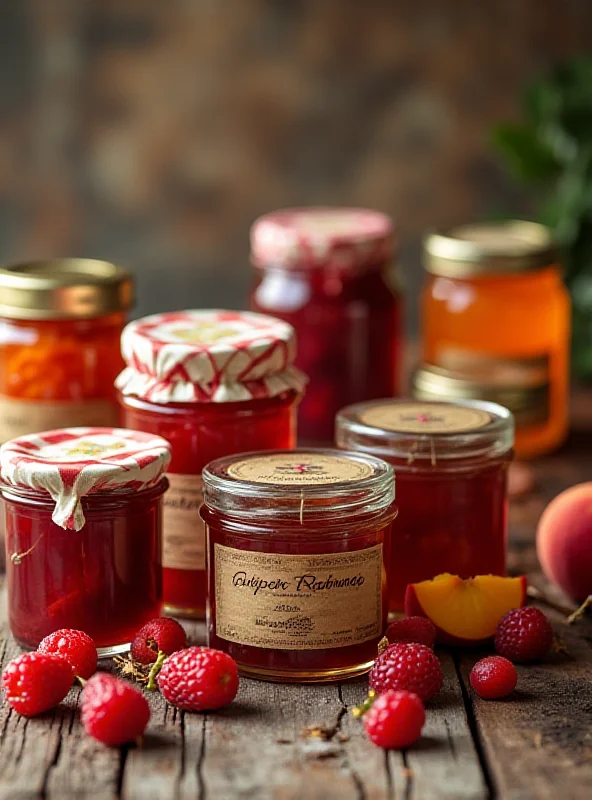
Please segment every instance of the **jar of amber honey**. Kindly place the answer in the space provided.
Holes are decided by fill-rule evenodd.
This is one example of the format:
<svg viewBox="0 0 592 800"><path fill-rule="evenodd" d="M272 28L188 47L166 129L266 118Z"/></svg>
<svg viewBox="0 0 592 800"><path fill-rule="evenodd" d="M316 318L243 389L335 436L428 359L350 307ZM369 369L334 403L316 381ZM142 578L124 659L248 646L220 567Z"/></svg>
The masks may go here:
<svg viewBox="0 0 592 800"><path fill-rule="evenodd" d="M493 403L468 401L461 404L384 400L347 407L337 417L337 442L339 447L380 456L394 466L397 480L397 502L399 513L393 532L390 561L387 568L390 582L390 612L402 611L407 585L447 572L466 578L482 574L504 575L506 570L507 508L506 471L512 457L513 435L513 418L508 410Z"/></svg>
<svg viewBox="0 0 592 800"><path fill-rule="evenodd" d="M201 617L205 615L206 591L205 533L199 510L202 503L202 469L211 460L225 455L263 447L271 450L295 447L297 407L306 382L304 377L293 365L296 346L294 330L285 323L262 315L230 311L182 311L151 316L130 323L122 334L122 351L128 366L117 380L126 427L163 436L172 446L172 461L167 475L170 485L164 508L163 565L165 610L178 616Z"/></svg>
<svg viewBox="0 0 592 800"><path fill-rule="evenodd" d="M204 469L204 506L201 512L207 525L209 588L208 629L210 646L231 654L243 674L272 681L312 682L347 678L367 671L374 661L387 618L387 565L391 525L395 515L393 470L386 462L366 455L314 449L272 453L264 452L238 455L213 461Z"/></svg>
<svg viewBox="0 0 592 800"><path fill-rule="evenodd" d="M392 221L385 214L370 210L349 208L304 208L278 211L262 217L254 223L251 232L251 257L256 273L256 284L251 295L251 308L285 320L296 328L299 346L296 363L309 377L311 382L300 409L299 430L301 441L308 443L333 443L335 414L344 404L398 394L401 368L402 302L400 293L390 271L395 253Z"/></svg>
<svg viewBox="0 0 592 800"><path fill-rule="evenodd" d="M415 396L426 399L451 400L476 398L495 401L508 406L516 415L516 452L519 457L529 458L550 451L563 441L567 433L569 412L569 368L570 302L563 282L556 248L546 227L530 222L513 221L509 222L462 226L446 234L433 234L425 242L425 264L428 275L422 298L422 329L423 363L415 381Z"/></svg>
<svg viewBox="0 0 592 800"><path fill-rule="evenodd" d="M128 272L110 263L88 259L67 258L11 266L0 270L0 442L34 432L67 426L111 426L119 424L119 410L113 383L122 367L119 342L126 314L133 302L133 280Z"/></svg>
<svg viewBox="0 0 592 800"><path fill-rule="evenodd" d="M164 472L170 460L170 446L163 439L147 434L111 428L77 428L52 431L19 438L4 444L0 450L2 512L5 525L9 622L14 637L24 648L36 648L43 637L62 628L81 629L93 638L102 657L125 651L139 627L160 614L162 581L161 552L162 497L168 485Z"/></svg>

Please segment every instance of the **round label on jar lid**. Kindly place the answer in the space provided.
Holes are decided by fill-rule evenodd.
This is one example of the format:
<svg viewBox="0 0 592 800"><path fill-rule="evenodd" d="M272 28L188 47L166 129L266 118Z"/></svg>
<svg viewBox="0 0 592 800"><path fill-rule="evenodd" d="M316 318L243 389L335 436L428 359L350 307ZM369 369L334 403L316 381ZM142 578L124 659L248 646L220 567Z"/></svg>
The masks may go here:
<svg viewBox="0 0 592 800"><path fill-rule="evenodd" d="M318 453L295 452L294 454L272 454L243 459L232 464L227 470L228 476L244 481L277 485L320 485L359 481L374 475L373 465L355 459L328 454Z"/></svg>
<svg viewBox="0 0 592 800"><path fill-rule="evenodd" d="M363 411L359 417L361 422L370 426L386 430L404 433L428 434L469 432L486 426L491 422L492 417L490 413L482 409L450 404L434 403L411 403L392 403L374 406Z"/></svg>

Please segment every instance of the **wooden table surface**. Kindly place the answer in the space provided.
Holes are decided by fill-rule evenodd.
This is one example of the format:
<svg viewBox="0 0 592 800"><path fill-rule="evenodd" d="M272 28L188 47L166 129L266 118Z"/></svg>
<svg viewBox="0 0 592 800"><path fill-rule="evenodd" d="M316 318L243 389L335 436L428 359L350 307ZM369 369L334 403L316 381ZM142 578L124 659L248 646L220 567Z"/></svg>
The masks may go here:
<svg viewBox="0 0 592 800"><path fill-rule="evenodd" d="M84 735L78 717L79 689L73 689L58 710L28 721L3 704L0 711L0 800L76 800L83 798L140 800L262 798L317 800L351 800L391 798L402 800L509 798L516 800L577 800L592 797L592 622L588 618L573 626L565 625L565 615L546 603L566 603L545 584L538 571L532 542L537 518L549 499L568 486L592 478L592 394L579 394L574 400L574 430L562 451L533 465L537 481L537 491L511 506L511 572L524 572L546 595L545 608L566 648L539 665L519 668L519 686L514 696L507 701L487 702L475 697L468 687L468 672L481 653L440 650L446 683L438 699L429 705L422 741L406 753L386 753L370 744L349 710L364 698L368 681L361 679L337 685L279 685L243 679L236 702L219 713L203 715L184 713L168 706L158 694L148 693L153 716L143 746L109 750ZM2 665L19 652L8 631L3 602L1 655ZM194 643L203 642L203 629L196 625L187 626ZM309 726L324 726L328 740L306 734Z"/></svg>

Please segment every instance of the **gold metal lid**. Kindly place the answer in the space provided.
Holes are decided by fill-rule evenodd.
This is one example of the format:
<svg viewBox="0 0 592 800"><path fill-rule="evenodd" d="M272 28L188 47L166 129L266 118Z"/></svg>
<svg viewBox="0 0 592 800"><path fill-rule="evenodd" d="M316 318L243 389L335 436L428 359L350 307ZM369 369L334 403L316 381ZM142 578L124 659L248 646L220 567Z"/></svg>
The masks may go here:
<svg viewBox="0 0 592 800"><path fill-rule="evenodd" d="M51 260L29 262L0 268L0 316L18 319L56 319L89 318L130 309L134 301L134 278L127 270L105 261L80 258L64 258Z"/></svg>
<svg viewBox="0 0 592 800"><path fill-rule="evenodd" d="M532 222L512 220L502 222L473 224L460 226L446 233L433 233L424 240L425 267L428 272L445 277L454 278L475 277L537 270L558 263L558 252L550 232L545 226Z"/></svg>
<svg viewBox="0 0 592 800"><path fill-rule="evenodd" d="M482 376L470 376L463 372L448 370L429 364L424 364L413 374L412 389L415 398L425 400L449 401L478 400L493 402L508 409L514 415L517 426L522 426L545 422L549 413L549 381L539 371L539 378L534 378L535 370L530 371L531 378L519 382L511 380L511 375L500 370L497 375L491 368L487 380ZM525 370L523 374L527 375L529 371Z"/></svg>

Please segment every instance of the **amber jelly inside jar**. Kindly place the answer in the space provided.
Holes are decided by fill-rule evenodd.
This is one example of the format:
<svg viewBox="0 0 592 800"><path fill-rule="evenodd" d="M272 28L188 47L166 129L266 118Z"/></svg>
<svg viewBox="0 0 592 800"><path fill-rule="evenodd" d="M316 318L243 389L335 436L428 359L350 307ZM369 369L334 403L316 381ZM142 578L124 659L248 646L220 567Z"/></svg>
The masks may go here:
<svg viewBox="0 0 592 800"><path fill-rule="evenodd" d="M396 614L404 609L407 586L446 572L466 578L481 574L506 574L507 513L507 469L513 455L514 422L511 412L498 404L480 401L446 403L386 399L347 407L337 416L336 435L338 447L380 456L393 465L396 476L399 515L393 531L388 569L390 592L389 611Z"/></svg>
<svg viewBox="0 0 592 800"><path fill-rule="evenodd" d="M208 609L209 645L228 653L236 660L243 674L264 680L286 682L319 682L347 678L366 672L372 666L387 620L388 589L386 567L389 557L391 525L396 515L393 468L382 460L367 455L330 450L302 449L293 451L259 452L228 457L211 462L204 471L204 506L201 511L207 527L209 596Z"/></svg>

